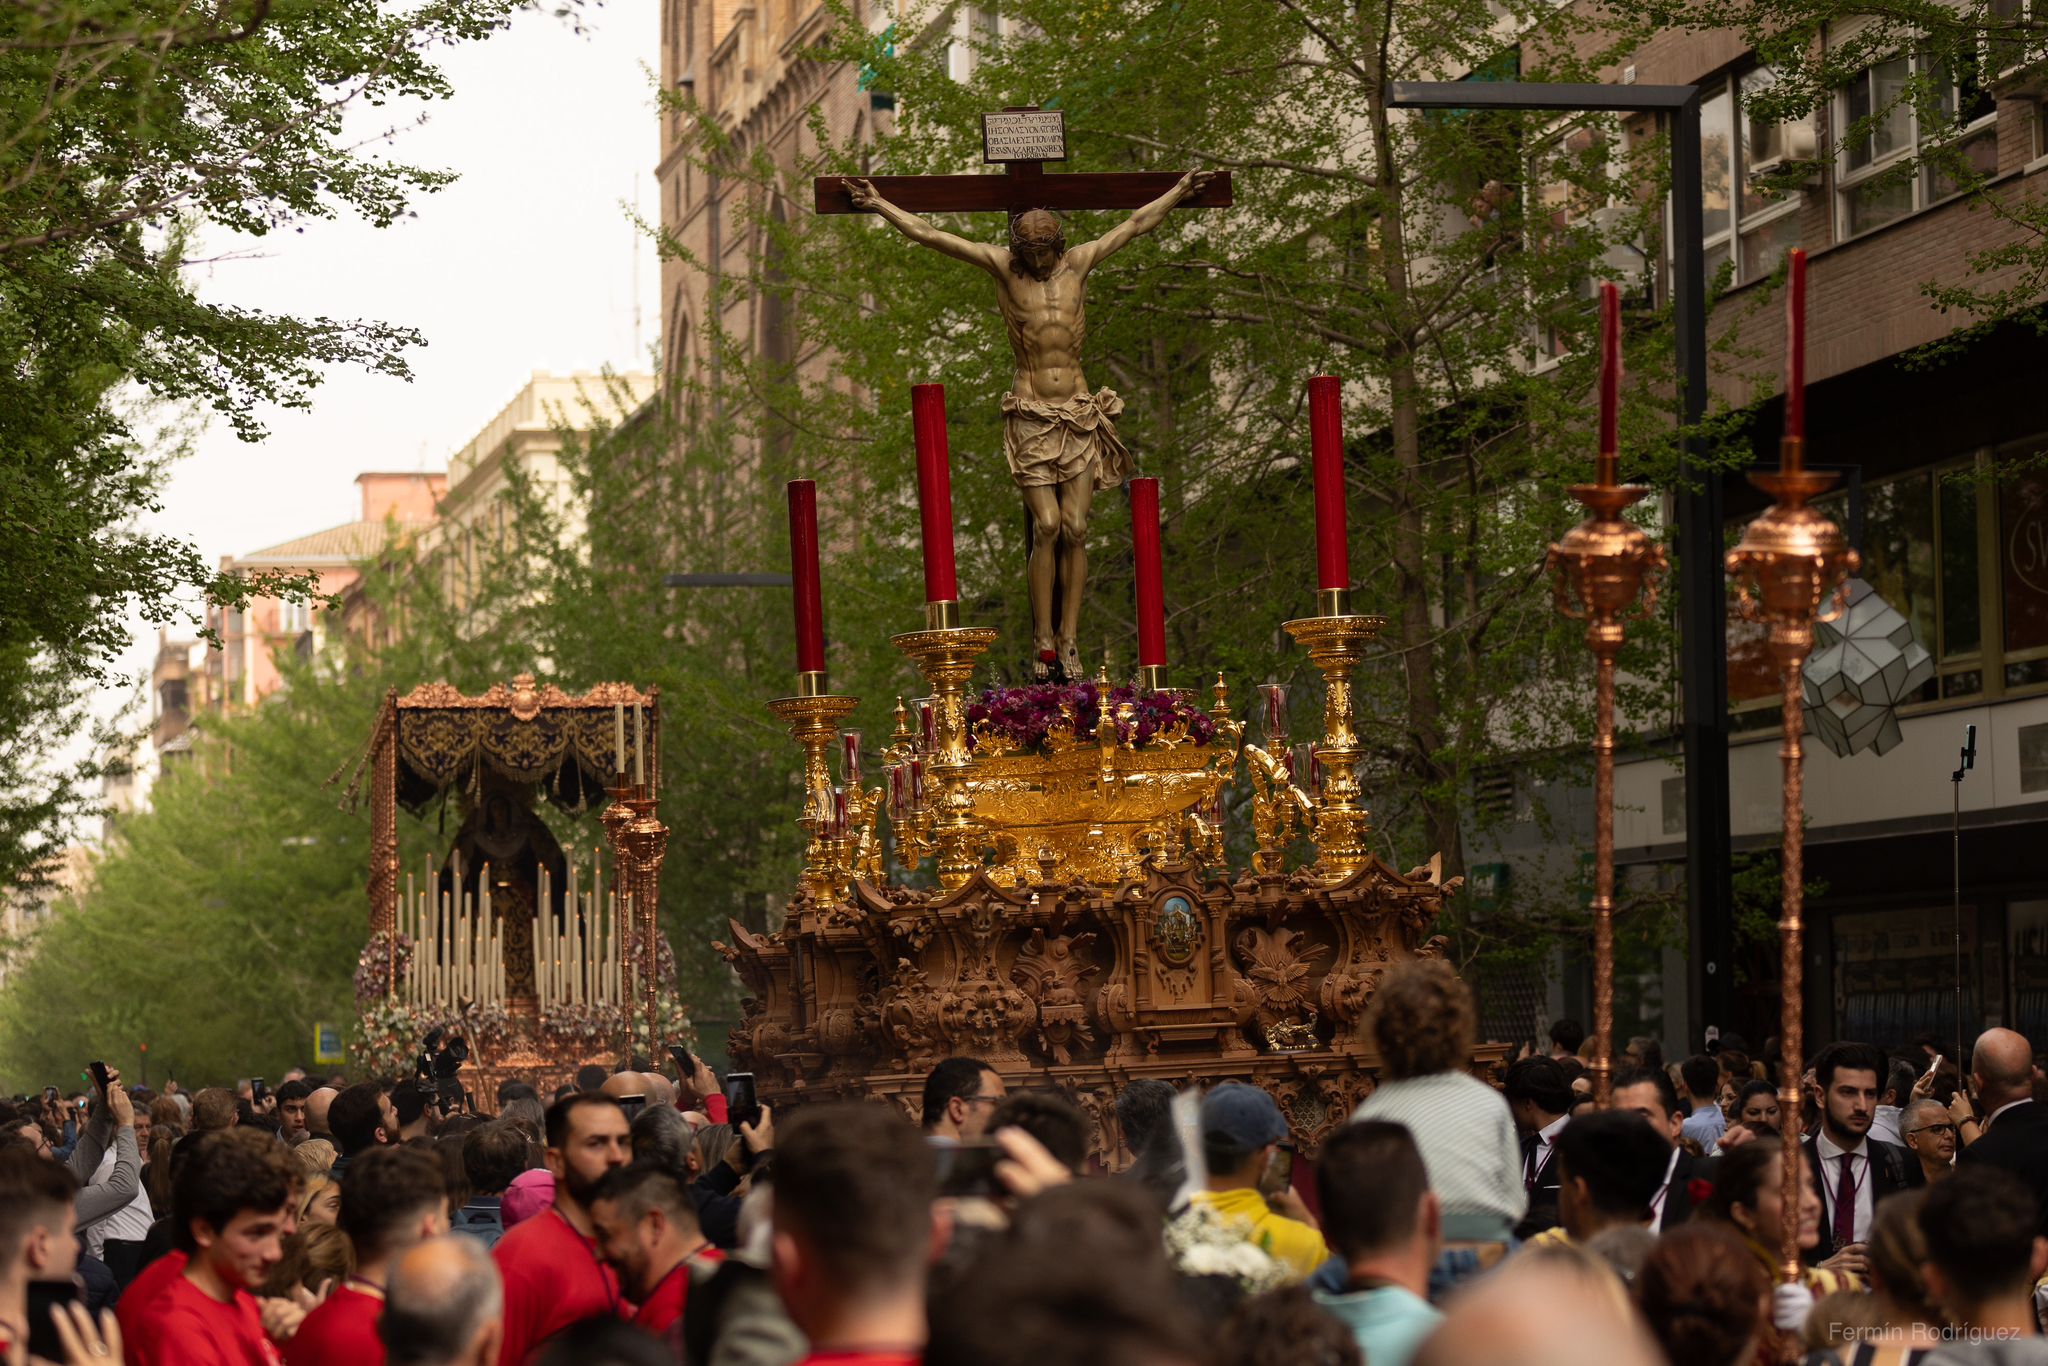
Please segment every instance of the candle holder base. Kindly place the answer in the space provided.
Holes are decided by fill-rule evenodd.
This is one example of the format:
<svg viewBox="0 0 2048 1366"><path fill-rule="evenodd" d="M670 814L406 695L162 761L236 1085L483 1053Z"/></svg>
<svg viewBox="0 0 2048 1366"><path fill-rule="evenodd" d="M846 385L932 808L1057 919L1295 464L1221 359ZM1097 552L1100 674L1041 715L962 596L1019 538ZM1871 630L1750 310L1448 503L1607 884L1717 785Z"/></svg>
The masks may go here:
<svg viewBox="0 0 2048 1366"><path fill-rule="evenodd" d="M834 817L829 754L839 735L840 725L859 706L857 697L825 694L789 697L768 701L767 708L785 727L804 753L803 810L797 822L806 834L805 864L801 880L802 889L818 902L834 900L842 893L830 847Z"/></svg>
<svg viewBox="0 0 2048 1366"><path fill-rule="evenodd" d="M1323 741L1316 748L1325 772L1322 793L1313 801L1314 821L1313 837L1325 875L1335 881L1354 875L1373 858L1363 842L1370 829L1370 814L1362 804L1356 772L1359 750L1351 679L1365 649L1385 624L1385 618L1358 613L1297 619L1283 623L1283 627L1307 652L1326 680Z"/></svg>
<svg viewBox="0 0 2048 1366"><path fill-rule="evenodd" d="M928 801L932 814L932 840L937 853L940 884L949 890L964 885L982 865L974 837L973 802L967 788L968 755L964 694L978 660L993 644L1000 633L986 627L953 627L905 633L892 637L892 645L915 663L934 691L934 746L926 768L927 781L937 789Z"/></svg>

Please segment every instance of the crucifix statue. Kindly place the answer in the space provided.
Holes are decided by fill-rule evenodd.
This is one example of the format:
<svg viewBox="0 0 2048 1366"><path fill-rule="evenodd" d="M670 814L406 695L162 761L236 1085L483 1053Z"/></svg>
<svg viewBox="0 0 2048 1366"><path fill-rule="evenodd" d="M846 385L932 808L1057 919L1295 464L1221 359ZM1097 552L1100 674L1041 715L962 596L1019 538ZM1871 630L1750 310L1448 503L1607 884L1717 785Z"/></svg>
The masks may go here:
<svg viewBox="0 0 2048 1366"><path fill-rule="evenodd" d="M1085 281L1092 268L1139 236L1155 230L1175 207L1225 207L1231 202L1228 172L1161 172L1043 175L1042 161L1064 159L1064 128L1058 111L1011 110L984 117L985 161L1005 163L1004 176L823 177L816 181L818 212L875 212L913 242L980 268L992 276L1016 365L1013 387L1003 398L1005 458L1026 505L1029 554L1027 581L1033 626L1034 676L1042 681L1057 672L1072 681L1087 677L1078 648L1078 619L1085 586L1086 534L1093 495L1119 485L1134 471L1131 455L1114 428L1123 401L1109 388L1090 391L1080 366L1085 330ZM933 226L912 210L1007 211L1010 228L1004 245L971 241ZM1054 208L1127 208L1136 211L1099 238L1069 247Z"/></svg>

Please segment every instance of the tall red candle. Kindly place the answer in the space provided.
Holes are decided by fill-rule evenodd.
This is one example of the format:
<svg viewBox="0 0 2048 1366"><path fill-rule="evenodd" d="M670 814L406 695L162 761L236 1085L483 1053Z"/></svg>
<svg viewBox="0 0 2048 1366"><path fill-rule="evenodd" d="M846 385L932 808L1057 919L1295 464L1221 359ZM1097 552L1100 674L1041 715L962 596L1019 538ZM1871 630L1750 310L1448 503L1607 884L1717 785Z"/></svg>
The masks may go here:
<svg viewBox="0 0 2048 1366"><path fill-rule="evenodd" d="M815 483L810 480L794 480L787 484L789 509L791 558L797 651L798 673L822 673L825 669L825 651L822 613Z"/></svg>
<svg viewBox="0 0 2048 1366"><path fill-rule="evenodd" d="M1315 491L1319 589L1341 591L1350 587L1346 511L1343 444L1341 433L1341 382L1334 376L1313 376L1308 382L1313 471Z"/></svg>
<svg viewBox="0 0 2048 1366"><path fill-rule="evenodd" d="M1790 250L1788 262L1787 303L1788 314L1784 436L1802 441L1805 434L1805 370L1807 258L1803 248Z"/></svg>
<svg viewBox="0 0 2048 1366"><path fill-rule="evenodd" d="M1598 388L1599 432L1596 456L1596 484L1612 487L1617 481L1618 449L1618 415L1621 377L1623 370L1619 289L1611 281L1601 284L1601 357Z"/></svg>
<svg viewBox="0 0 2048 1366"><path fill-rule="evenodd" d="M912 411L916 450L926 602L958 601L954 551L954 528L950 487L950 472L943 385L925 384L911 387Z"/></svg>
<svg viewBox="0 0 2048 1366"><path fill-rule="evenodd" d="M1135 589L1139 667L1163 666L1167 663L1164 623L1159 479L1147 477L1129 480L1129 493L1135 573Z"/></svg>

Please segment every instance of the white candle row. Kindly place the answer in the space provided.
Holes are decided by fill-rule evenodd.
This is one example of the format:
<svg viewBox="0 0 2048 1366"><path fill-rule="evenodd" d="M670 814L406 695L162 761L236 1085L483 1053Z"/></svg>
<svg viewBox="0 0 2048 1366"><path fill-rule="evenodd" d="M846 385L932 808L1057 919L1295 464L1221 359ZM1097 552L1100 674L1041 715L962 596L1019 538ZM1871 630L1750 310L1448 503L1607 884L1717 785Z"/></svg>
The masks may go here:
<svg viewBox="0 0 2048 1366"><path fill-rule="evenodd" d="M535 990L542 1013L562 1005L615 1004L623 998L622 950L623 918L616 896L603 892L601 865L594 874L592 888L586 892L576 886L573 864L569 871L570 885L559 922L549 911L553 904L552 877L542 869L538 900L541 911L533 921Z"/></svg>
<svg viewBox="0 0 2048 1366"><path fill-rule="evenodd" d="M506 991L502 928L495 923L491 905L489 864L482 866L478 895L461 892L462 873L459 853L452 864L454 891L441 891L430 860L426 866L425 886L419 886L409 872L403 921L414 945L406 985L406 999L412 1006L454 1006L465 1000L486 1004L502 1004Z"/></svg>

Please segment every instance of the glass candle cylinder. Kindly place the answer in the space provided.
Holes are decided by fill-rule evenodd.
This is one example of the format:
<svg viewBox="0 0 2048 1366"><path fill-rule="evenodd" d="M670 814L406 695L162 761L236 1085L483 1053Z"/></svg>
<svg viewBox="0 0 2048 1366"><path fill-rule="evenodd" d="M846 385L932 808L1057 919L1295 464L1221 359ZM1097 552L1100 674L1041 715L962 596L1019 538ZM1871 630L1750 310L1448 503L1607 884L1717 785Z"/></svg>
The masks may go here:
<svg viewBox="0 0 2048 1366"><path fill-rule="evenodd" d="M1288 733L1287 702L1287 685L1275 683L1259 684L1264 732L1269 748L1284 748Z"/></svg>

